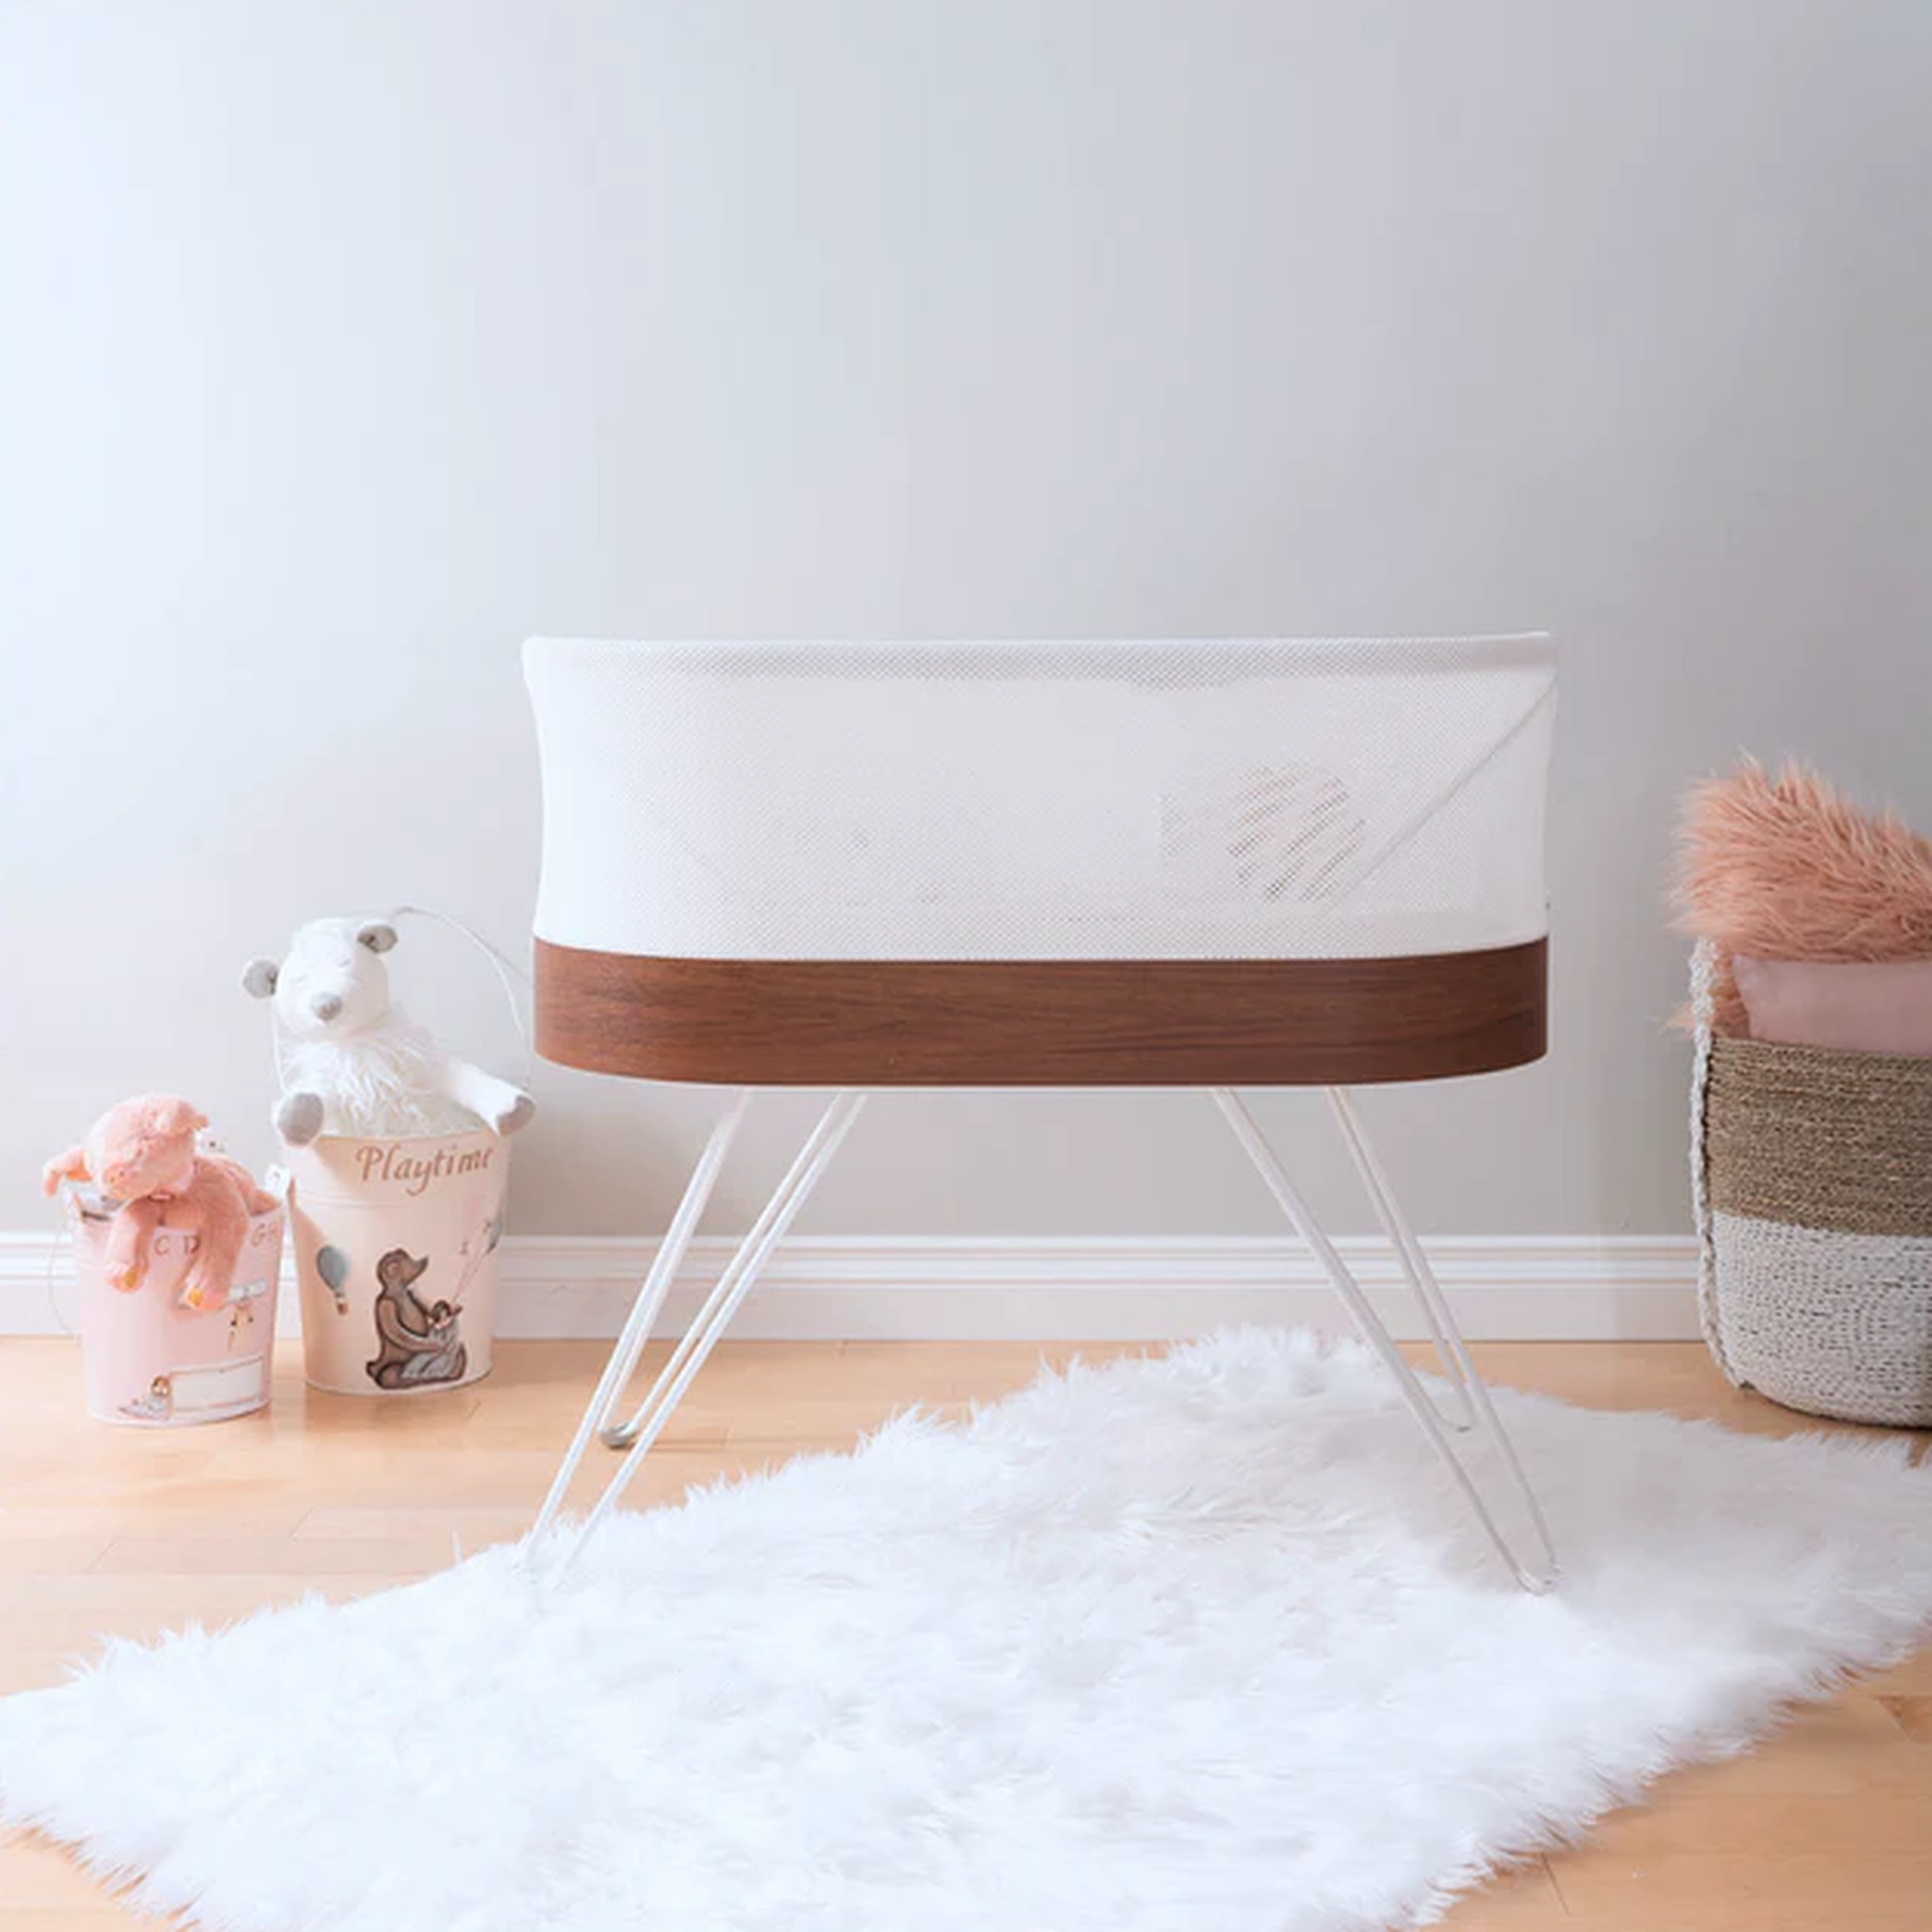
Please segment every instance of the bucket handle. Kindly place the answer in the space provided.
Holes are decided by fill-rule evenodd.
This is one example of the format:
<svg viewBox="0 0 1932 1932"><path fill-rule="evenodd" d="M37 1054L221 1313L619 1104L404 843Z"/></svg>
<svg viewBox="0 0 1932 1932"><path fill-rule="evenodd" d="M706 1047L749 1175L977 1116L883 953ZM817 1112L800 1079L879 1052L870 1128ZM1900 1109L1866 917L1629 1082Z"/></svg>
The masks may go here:
<svg viewBox="0 0 1932 1932"><path fill-rule="evenodd" d="M396 906L389 915L391 921L411 915L439 922L468 939L490 964L503 993L524 1057L518 1084L527 1089L535 1071L535 1055L531 1035L518 989L518 983L527 990L531 983L530 973L467 923L434 909L406 904Z"/></svg>
<svg viewBox="0 0 1932 1932"><path fill-rule="evenodd" d="M60 1229L48 1245L44 1285L48 1307L61 1332L71 1339L78 1332L61 1306L57 1287L59 1265L64 1249L71 1265L76 1245L74 1231L80 1211L69 1192L72 1183L62 1182L63 1209Z"/></svg>

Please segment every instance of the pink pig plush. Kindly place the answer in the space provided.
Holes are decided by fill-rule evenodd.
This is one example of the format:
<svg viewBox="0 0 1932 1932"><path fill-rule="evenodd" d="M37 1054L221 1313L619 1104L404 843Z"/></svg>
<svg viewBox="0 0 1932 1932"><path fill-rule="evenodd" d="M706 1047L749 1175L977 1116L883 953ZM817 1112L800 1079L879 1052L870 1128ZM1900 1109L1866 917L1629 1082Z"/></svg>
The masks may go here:
<svg viewBox="0 0 1932 1932"><path fill-rule="evenodd" d="M108 1281L116 1287L128 1291L138 1287L147 1269L149 1239L162 1226L196 1237L196 1251L183 1283L183 1298L197 1310L225 1294L251 1216L276 1204L237 1162L197 1150L196 1135L207 1119L178 1096L149 1095L122 1102L96 1121L84 1142L47 1163L43 1177L44 1191L52 1195L64 1179L90 1179L118 1204L107 1247Z"/></svg>

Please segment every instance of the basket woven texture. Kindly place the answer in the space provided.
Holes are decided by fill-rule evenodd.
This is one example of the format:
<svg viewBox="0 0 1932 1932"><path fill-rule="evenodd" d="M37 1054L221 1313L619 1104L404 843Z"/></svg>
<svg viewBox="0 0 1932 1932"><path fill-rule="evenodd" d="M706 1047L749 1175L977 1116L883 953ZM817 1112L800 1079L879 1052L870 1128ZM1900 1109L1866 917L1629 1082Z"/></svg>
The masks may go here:
<svg viewBox="0 0 1932 1932"><path fill-rule="evenodd" d="M1932 1059L1824 1050L1713 1036L1707 1024L1708 962L1702 960L1693 980L1699 1026L1692 1110L1693 1175L1702 1251L1700 1307L1706 1339L1726 1376L1794 1409L1864 1422L1932 1426Z"/></svg>

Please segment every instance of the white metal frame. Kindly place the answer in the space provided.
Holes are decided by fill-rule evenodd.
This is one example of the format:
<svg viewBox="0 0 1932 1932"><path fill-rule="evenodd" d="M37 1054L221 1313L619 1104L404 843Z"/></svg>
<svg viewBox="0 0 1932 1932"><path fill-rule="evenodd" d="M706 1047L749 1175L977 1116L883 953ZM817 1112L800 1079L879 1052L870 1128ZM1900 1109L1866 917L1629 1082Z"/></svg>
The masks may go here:
<svg viewBox="0 0 1932 1932"><path fill-rule="evenodd" d="M1331 1087L1327 1094L1340 1134L1418 1303L1444 1375L1449 1413L1439 1410L1294 1183L1245 1103L1232 1088L1209 1090L1237 1141L1290 1222L1319 1260L1365 1342L1386 1367L1424 1436L1445 1465L1502 1563L1524 1590L1540 1593L1553 1587L1559 1573L1554 1541L1542 1511L1419 1241L1405 1218L1347 1090ZM868 1096L857 1089L836 1093L632 1417L621 1423L613 1419L686 1253L752 1096L738 1092L705 1146L525 1544L532 1550L553 1525L594 1435L625 1455L589 1513L564 1539L552 1576L560 1578L618 1501L836 1154ZM1468 1435L1489 1449L1520 1504L1538 1554L1527 1563L1487 1501L1476 1472L1455 1445L1455 1435Z"/></svg>

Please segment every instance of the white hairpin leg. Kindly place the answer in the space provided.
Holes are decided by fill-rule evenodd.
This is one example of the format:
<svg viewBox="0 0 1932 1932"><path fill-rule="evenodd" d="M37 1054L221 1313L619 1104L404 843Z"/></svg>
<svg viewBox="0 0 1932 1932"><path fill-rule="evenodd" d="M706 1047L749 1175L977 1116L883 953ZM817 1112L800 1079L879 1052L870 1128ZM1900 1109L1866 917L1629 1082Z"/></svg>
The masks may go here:
<svg viewBox="0 0 1932 1932"><path fill-rule="evenodd" d="M559 1578L613 1509L753 1286L761 1270L830 1162L866 1099L862 1091L840 1092L828 1106L766 1206L733 1255L631 1421L612 1435L629 1444L628 1454L564 1551L553 1575ZM619 1356L631 1340L630 1360L634 1364L642 1340L630 1337L629 1323L572 1449L580 1460L592 1429L600 1425L628 1377L619 1371ZM694 1224L736 1123L735 1114L714 1135L679 1211ZM546 1528L576 1464L568 1458L537 1528ZM657 1294L660 1302L669 1286L668 1275ZM648 1280L639 1307L652 1290Z"/></svg>
<svg viewBox="0 0 1932 1932"><path fill-rule="evenodd" d="M1386 1231L1396 1245L1439 1348L1455 1364L1456 1385L1480 1432L1498 1453L1523 1503L1542 1552L1542 1568L1532 1569L1521 1560L1451 1441L1445 1422L1336 1249L1322 1229L1241 1098L1229 1088L1210 1090L1237 1139L1284 1213L1316 1256L1365 1340L1388 1368L1415 1420L1461 1490L1493 1547L1522 1588L1536 1593L1549 1590L1558 1579L1558 1559L1546 1521L1422 1249L1402 1215L1345 1091L1331 1088L1331 1098L1345 1139Z"/></svg>
<svg viewBox="0 0 1932 1932"><path fill-rule="evenodd" d="M531 1539L541 1537L555 1519L595 1432L613 1447L627 1447L632 1434L607 1428L609 1417L629 1382L686 1254L690 1242L749 1104L750 1095L748 1089L738 1094L712 1133L695 1168L671 1224L652 1261L628 1317L530 1532Z"/></svg>
<svg viewBox="0 0 1932 1932"><path fill-rule="evenodd" d="M1470 1390L1476 1373L1424 1251L1412 1232L1373 1151L1346 1089L1331 1087L1327 1091L1346 1146L1382 1228L1395 1249L1405 1276L1422 1313L1451 1403L1451 1411L1442 1418L1449 1426L1462 1433L1473 1427L1477 1413Z"/></svg>

